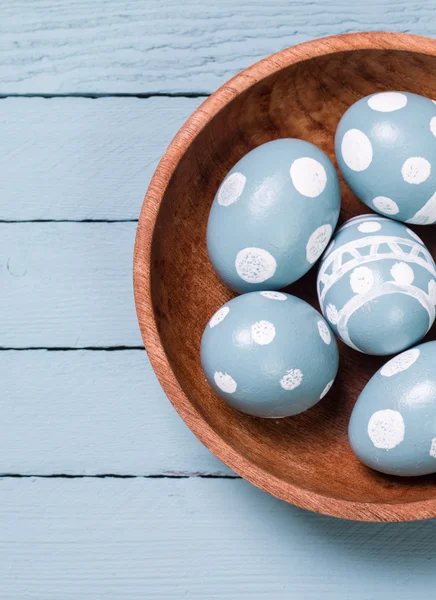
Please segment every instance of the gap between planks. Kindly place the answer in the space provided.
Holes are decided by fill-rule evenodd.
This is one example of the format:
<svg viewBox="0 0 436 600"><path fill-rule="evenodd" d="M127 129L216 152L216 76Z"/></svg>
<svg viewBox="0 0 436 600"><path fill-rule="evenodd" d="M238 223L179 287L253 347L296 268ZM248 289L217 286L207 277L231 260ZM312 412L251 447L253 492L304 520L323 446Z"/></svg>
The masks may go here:
<svg viewBox="0 0 436 600"><path fill-rule="evenodd" d="M241 479L241 476L230 474L213 474L191 473L174 474L170 473L166 474L133 475L129 474L114 474L108 473L88 475L76 474L30 474L8 473L0 474L0 479L14 478L27 479L31 478L46 479L127 479L214 479L237 480Z"/></svg>
<svg viewBox="0 0 436 600"><path fill-rule="evenodd" d="M41 98L45 99L60 98L85 98L90 99L109 98L113 97L118 98L132 98L147 99L155 97L174 98L206 98L210 96L210 93L202 92L182 93L184 92L165 93L163 92L137 93L72 93L45 94L41 93L17 94L12 93L0 94L0 99L11 98Z"/></svg>
<svg viewBox="0 0 436 600"><path fill-rule="evenodd" d="M112 346L102 347L98 346L76 347L53 347L35 346L33 347L0 347L0 352L17 351L23 352L28 351L37 351L60 352L79 351L106 352L129 351L134 350L145 351L144 346Z"/></svg>
<svg viewBox="0 0 436 600"><path fill-rule="evenodd" d="M0 219L0 224L12 224L35 223L137 223L139 219L135 218L136 219L130 219L38 219L10 220Z"/></svg>

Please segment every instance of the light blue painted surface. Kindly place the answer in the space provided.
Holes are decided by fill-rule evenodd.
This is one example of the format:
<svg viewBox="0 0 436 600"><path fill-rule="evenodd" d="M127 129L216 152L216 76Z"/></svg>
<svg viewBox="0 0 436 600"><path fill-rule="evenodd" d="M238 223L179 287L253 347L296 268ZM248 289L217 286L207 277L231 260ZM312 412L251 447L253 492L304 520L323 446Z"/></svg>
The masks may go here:
<svg viewBox="0 0 436 600"><path fill-rule="evenodd" d="M0 589L5 600L139 600L181 600L321 600L427 600L434 597L434 582L436 566L436 521L407 524L364 524L323 517L292 507L254 488L244 481L191 479L185 480L115 479L49 480L0 480Z"/></svg>
<svg viewBox="0 0 436 600"><path fill-rule="evenodd" d="M287 47L318 37L357 31L400 31L432 36L436 31L436 13L433 0L367 0L363 3L346 0L278 0L272 3L261 0L222 0L218 3L213 0L183 0L148 0L142 3L131 0L102 0L94 2L63 0L19 0L19 2L2 2L0 8L0 93L112 93L179 92L210 93L238 72L264 57Z"/></svg>
<svg viewBox="0 0 436 600"><path fill-rule="evenodd" d="M231 475L232 471L226 467L204 447L178 416L162 390L143 350L110 351L74 351L56 352L41 350L0 352L1 393L0 414L0 474L9 473L44 475L58 474L83 475L113 474L146 476L167 474L188 476L200 473L210 475Z"/></svg>
<svg viewBox="0 0 436 600"><path fill-rule="evenodd" d="M142 342L136 317L133 296L132 267L133 263L133 247L137 223L19 223L9 224L1 223L0 228L0 314L4 315L0 323L0 346L16 348L41 347L74 347L142 346Z"/></svg>
<svg viewBox="0 0 436 600"><path fill-rule="evenodd" d="M96 99L63 97L47 99L37 98L6 98L0 101L0 138L3 142L0 157L0 220L73 219L137 219L148 184L162 154L174 135L188 117L202 102L203 98L177 98L155 97L146 99L130 98L106 98Z"/></svg>
<svg viewBox="0 0 436 600"><path fill-rule="evenodd" d="M336 600L428 600L434 593L435 521L398 525L359 524L325 518L290 507L238 480L80 479L0 479L0 596L10 600L180 598L257 599ZM268 3L250 0L199 3L195 0L137 3L130 0L113 0L104 3L22 0L0 6L0 93L69 93L210 92L241 69L274 51L315 37L354 30L390 30L435 35L436 19L433 0L371 0L354 7L348 0ZM8 354L0 366L6 400L2 401L11 429L3 434L2 467L6 470L77 473L129 468L132 475L181 469L188 473L216 471L220 462L197 451L197 443L165 401L151 373L113 352L114 366L99 358L90 358L41 360L35 353ZM0 160L1 218L20 220L40 218L135 218L158 155L181 123L200 101L175 98L133 101L123 98L102 103L77 99L50 101L53 112L40 100L9 99L0 105L3 153ZM78 224L74 238L60 225L31 224L26 234L13 223L3 231L3 257L15 256L14 276L2 258L2 328L8 344L57 346L62 339L74 346L91 339L96 345L140 343L131 300L130 273L133 230L122 229L117 237L109 224L94 230ZM123 394L110 377L121 371L128 380L124 390L132 396L122 410ZM31 285L11 282L31 265ZM150 416L139 405L141 388ZM96 300L103 301L104 312L98 313ZM141 452L148 452L144 465L139 465ZM129 437L129 420L138 419ZM146 443L137 442L142 428Z"/></svg>

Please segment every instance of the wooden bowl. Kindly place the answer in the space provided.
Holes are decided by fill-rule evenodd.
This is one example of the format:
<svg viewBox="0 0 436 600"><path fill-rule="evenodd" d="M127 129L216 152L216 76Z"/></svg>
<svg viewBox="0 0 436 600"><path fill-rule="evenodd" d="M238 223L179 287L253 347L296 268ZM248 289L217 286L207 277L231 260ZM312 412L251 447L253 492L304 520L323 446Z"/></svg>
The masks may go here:
<svg viewBox="0 0 436 600"><path fill-rule="evenodd" d="M436 98L436 42L422 37L388 33L361 33L321 39L284 50L248 68L223 86L202 104L186 122L166 151L149 186L138 225L134 262L134 283L137 312L146 349L162 386L178 412L198 438L217 456L237 473L262 489L290 503L328 515L365 521L408 521L436 516L436 477L403 478L384 476L361 465L352 453L347 440L347 426L351 410L365 383L387 358L365 357L340 343L340 371L330 394L314 408L298 416L280 420L264 420L248 416L231 409L217 397L205 380L199 357L201 335L210 316L234 295L217 278L208 260L205 237L209 209L217 189L228 170L251 149L274 138L293 137L308 140L323 149L334 162L334 135L340 117L350 105L363 96L381 90L403 90ZM315 289L316 267L287 290L318 307ZM369 211L342 182L342 220ZM436 249L436 242L430 228L421 228L419 232L430 248Z"/></svg>

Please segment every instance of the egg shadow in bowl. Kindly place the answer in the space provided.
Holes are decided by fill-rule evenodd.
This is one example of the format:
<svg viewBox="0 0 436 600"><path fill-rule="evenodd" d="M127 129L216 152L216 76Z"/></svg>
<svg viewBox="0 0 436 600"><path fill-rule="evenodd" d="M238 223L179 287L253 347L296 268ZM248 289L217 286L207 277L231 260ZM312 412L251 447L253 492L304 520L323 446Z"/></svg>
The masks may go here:
<svg viewBox="0 0 436 600"><path fill-rule="evenodd" d="M371 376L387 359L361 355L340 343L340 370L334 386L326 398L312 409L298 416L281 420L262 420L234 411L216 396L205 380L199 357L201 335L210 316L234 295L217 278L208 260L205 241L207 218L216 190L227 172L242 156L260 144L281 137L301 138L319 146L334 161L334 134L341 115L357 99L377 91L399 89L432 97L436 86L436 44L431 40L407 35L378 33L341 36L312 42L286 50L246 70L220 89L194 113L167 150L150 185L141 213L135 249L135 296L142 335L153 366L167 394L180 414L197 436L220 458L238 473L261 488L291 503L326 514L360 520L411 520L436 516L436 490L433 478L421 478L412 481L385 477L363 467L352 454L347 439L348 418L358 395ZM286 290L308 301L319 310L315 289L316 268ZM341 221L369 211L341 181L342 202ZM430 250L436 249L436 241L425 235Z"/></svg>

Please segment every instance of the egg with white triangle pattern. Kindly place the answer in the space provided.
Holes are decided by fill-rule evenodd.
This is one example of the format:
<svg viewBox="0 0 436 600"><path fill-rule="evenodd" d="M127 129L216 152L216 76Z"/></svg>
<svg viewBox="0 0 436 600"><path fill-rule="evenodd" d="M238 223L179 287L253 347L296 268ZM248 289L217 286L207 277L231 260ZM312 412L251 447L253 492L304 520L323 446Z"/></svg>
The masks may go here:
<svg viewBox="0 0 436 600"><path fill-rule="evenodd" d="M245 294L231 300L214 313L204 331L201 346L201 361L204 372L209 383L218 395L231 407L254 416L269 418L278 418L291 416L307 410L326 396L332 386L338 370L338 347L330 328L318 311L302 300L288 294L270 290Z"/></svg>
<svg viewBox="0 0 436 600"><path fill-rule="evenodd" d="M369 381L360 395L353 409L349 425L349 439L352 450L362 463L383 473L402 476L417 476L436 472L436 342L432 341L407 350L388 361Z"/></svg>
<svg viewBox="0 0 436 600"><path fill-rule="evenodd" d="M363 98L352 105L341 118L337 129L335 141L338 165L346 181L357 197L373 210L392 219L413 224L425 225L436 223L436 103L428 98L408 92L387 91L379 92Z"/></svg>
<svg viewBox="0 0 436 600"><path fill-rule="evenodd" d="M304 275L317 261L328 244L337 223L340 207L340 192L338 178L332 163L324 152L309 142L296 139L278 139L266 143L249 152L231 169L218 189L210 211L207 230L207 246L210 259L217 274L226 285L237 292L247 292L265 289L278 290L292 283Z"/></svg>
<svg viewBox="0 0 436 600"><path fill-rule="evenodd" d="M433 258L419 236L404 224L372 214L352 218L340 227L321 260L317 280L318 297L322 312L337 335L352 348L364 353L376 355L395 354L415 344L423 338L435 320L436 286L436 268Z"/></svg>

